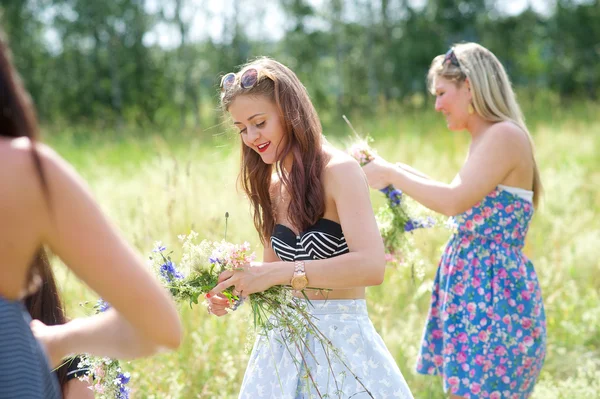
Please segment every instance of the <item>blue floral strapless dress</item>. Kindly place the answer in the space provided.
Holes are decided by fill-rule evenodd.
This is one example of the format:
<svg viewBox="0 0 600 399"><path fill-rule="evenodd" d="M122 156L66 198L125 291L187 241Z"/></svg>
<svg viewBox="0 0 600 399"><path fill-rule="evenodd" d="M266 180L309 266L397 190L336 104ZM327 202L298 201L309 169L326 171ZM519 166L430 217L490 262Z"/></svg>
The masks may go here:
<svg viewBox="0 0 600 399"><path fill-rule="evenodd" d="M417 364L417 371L422 374L443 375L444 391L467 398L506 399L524 399L530 396L543 364L546 346L546 322L540 287L533 265L522 253L524 241L533 212L532 203L510 192L497 188L469 210L451 219L455 230L446 247L438 268L433 288L430 310Z"/></svg>

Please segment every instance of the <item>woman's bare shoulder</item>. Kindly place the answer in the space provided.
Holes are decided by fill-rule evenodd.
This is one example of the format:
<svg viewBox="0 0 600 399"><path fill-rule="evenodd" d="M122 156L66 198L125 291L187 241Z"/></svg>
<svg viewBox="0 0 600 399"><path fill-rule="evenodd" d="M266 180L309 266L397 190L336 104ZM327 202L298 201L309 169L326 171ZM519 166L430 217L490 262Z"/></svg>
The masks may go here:
<svg viewBox="0 0 600 399"><path fill-rule="evenodd" d="M360 166L356 160L346 153L333 147L328 146L324 151L328 157L327 163L325 167L325 172L326 176L336 176L343 177L344 173L349 173L353 174L357 171L361 170Z"/></svg>
<svg viewBox="0 0 600 399"><path fill-rule="evenodd" d="M29 137L19 137L15 138L9 137L0 137L0 162L4 162L4 165L12 164L11 166L17 167L22 164L25 165L31 165L32 159L32 152L34 147L40 159L43 162L55 163L59 157L51 148L44 144L39 142L33 142Z"/></svg>
<svg viewBox="0 0 600 399"><path fill-rule="evenodd" d="M341 185L359 185L361 186L365 184L365 176L358 162L349 155L342 151L329 147L327 151L329 158L323 174L324 178L324 183L326 187L338 187Z"/></svg>

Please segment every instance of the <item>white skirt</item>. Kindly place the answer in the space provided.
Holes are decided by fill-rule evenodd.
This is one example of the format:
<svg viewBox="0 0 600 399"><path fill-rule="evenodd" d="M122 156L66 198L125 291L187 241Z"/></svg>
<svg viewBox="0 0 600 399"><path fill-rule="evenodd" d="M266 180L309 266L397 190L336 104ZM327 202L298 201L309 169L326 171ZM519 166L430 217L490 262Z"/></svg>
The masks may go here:
<svg viewBox="0 0 600 399"><path fill-rule="evenodd" d="M365 299L352 300L313 300L308 307L309 311L314 317L314 322L319 329L331 342L338 354L328 352L311 334L306 337L307 346L301 354L299 350L287 347L286 340L280 330L271 330L267 336L260 333L255 342L239 395L239 399L252 399L261 398L276 399L335 398L344 399L391 398L414 399L397 365L368 317Z"/></svg>

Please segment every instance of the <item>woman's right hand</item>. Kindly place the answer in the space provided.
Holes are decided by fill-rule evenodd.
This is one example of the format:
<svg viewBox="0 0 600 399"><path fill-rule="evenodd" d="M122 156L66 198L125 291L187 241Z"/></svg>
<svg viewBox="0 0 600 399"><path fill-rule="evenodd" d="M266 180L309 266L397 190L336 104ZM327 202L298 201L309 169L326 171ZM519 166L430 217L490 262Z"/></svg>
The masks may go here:
<svg viewBox="0 0 600 399"><path fill-rule="evenodd" d="M206 294L206 298L209 303L208 310L209 314L213 314L220 317L226 315L229 311L227 309L231 307L231 303L228 298L221 294L212 295L210 294Z"/></svg>
<svg viewBox="0 0 600 399"><path fill-rule="evenodd" d="M390 172L396 167L392 164L380 157L376 157L376 158L367 164L362 167L365 174L367 178L369 186L372 188L380 190L385 188L391 184Z"/></svg>
<svg viewBox="0 0 600 399"><path fill-rule="evenodd" d="M227 297L220 293L218 294L214 294L206 293L205 297L209 303L208 308L208 313L213 314L220 317L225 315L229 312L227 309L231 307L231 303ZM218 279L218 283L220 283L226 279L226 275L222 272Z"/></svg>
<svg viewBox="0 0 600 399"><path fill-rule="evenodd" d="M44 349L52 368L56 367L60 365L64 357L68 356L68 352L64 354L60 344L61 340L60 338L61 330L60 326L49 326L37 319L30 322L30 327L34 336L40 343Z"/></svg>

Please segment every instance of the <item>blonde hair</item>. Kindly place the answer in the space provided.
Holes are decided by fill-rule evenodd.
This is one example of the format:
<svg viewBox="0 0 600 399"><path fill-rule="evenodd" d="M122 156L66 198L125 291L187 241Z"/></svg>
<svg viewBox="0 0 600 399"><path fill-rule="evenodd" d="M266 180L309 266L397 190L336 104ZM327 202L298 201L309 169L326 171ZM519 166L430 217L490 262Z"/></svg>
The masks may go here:
<svg viewBox="0 0 600 399"><path fill-rule="evenodd" d="M476 112L487 121L496 122L511 121L521 128L526 134L530 142L534 167L534 178L533 182L534 202L536 207L543 191L542 184L535 157L533 139L525 124L523 113L518 104L510 81L503 66L492 52L477 43L464 43L453 46L452 50L458 62L459 67L449 61L447 56L439 55L433 59L427 78L429 91L435 95L434 79L439 76L461 85L468 77L472 96L472 104Z"/></svg>

